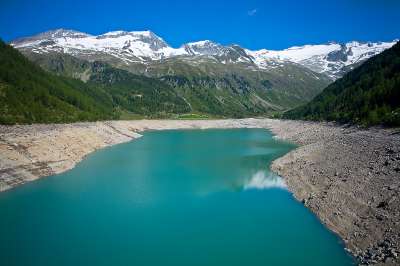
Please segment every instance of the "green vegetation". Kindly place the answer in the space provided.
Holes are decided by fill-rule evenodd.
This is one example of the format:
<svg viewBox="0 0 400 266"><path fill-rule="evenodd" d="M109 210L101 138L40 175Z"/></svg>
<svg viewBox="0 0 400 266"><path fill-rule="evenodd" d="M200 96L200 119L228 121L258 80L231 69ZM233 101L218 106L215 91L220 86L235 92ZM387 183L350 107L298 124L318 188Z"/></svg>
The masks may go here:
<svg viewBox="0 0 400 266"><path fill-rule="evenodd" d="M263 115L267 115L277 111L281 112L305 103L323 90L331 81L326 77L294 64L286 64L282 66L265 70L256 69L252 65L245 63L231 63L223 64L209 58L197 59L193 61L189 59L177 57L151 63L146 69L146 74L160 79L171 85L175 90L191 104L193 111L231 117L241 117ZM136 68L132 65L128 67L129 71L141 73L141 67Z"/></svg>
<svg viewBox="0 0 400 266"><path fill-rule="evenodd" d="M205 119L209 119L210 117L209 115L203 114L194 113L191 113L187 114L181 114L177 116L177 119L188 120L194 120Z"/></svg>
<svg viewBox="0 0 400 266"><path fill-rule="evenodd" d="M71 77L80 79L88 84L105 91L110 95L115 105L121 109L124 117L169 117L173 114L181 113L185 113L190 111L188 104L174 91L172 87L158 79L147 77L143 75L136 75L124 70L112 67L110 65L98 61L90 62L67 55L59 54L47 54L44 56L40 54L29 54L29 58L51 72L61 76Z"/></svg>
<svg viewBox="0 0 400 266"><path fill-rule="evenodd" d="M188 104L168 85L156 79L135 75L123 70L113 68L103 63L78 62L79 64L66 63L60 64L59 58L48 57L53 65L57 63L56 74L67 72L72 73L82 73L79 77L87 81L86 82L61 75L55 75L43 70L38 66L30 61L12 47L0 41L0 124L33 123L59 123L79 121L87 121L139 117L151 117L163 118L170 117L176 114L190 111ZM83 72L76 71L78 69Z"/></svg>
<svg viewBox="0 0 400 266"><path fill-rule="evenodd" d="M380 124L390 126L400 126L400 42L393 46L393 47L370 59L363 64L329 86L309 103L303 106L287 112L283 115L284 118L293 119L322 120L337 121L343 123L351 122L368 126Z"/></svg>
<svg viewBox="0 0 400 266"><path fill-rule="evenodd" d="M78 80L60 77L47 73L39 67L32 63L17 51L0 40L0 124L28 123L38 123L51 122L56 123L78 121L86 121L104 119L112 119L117 116L112 107L112 103L105 93L95 89Z"/></svg>
<svg viewBox="0 0 400 266"><path fill-rule="evenodd" d="M88 84L101 88L108 92L113 97L113 102L121 108L130 112L150 117L160 117L158 118L169 117L173 114L184 113L191 111L189 105L174 91L172 87L157 79L132 74L124 70L114 68L102 63L94 62L91 70L92 72Z"/></svg>

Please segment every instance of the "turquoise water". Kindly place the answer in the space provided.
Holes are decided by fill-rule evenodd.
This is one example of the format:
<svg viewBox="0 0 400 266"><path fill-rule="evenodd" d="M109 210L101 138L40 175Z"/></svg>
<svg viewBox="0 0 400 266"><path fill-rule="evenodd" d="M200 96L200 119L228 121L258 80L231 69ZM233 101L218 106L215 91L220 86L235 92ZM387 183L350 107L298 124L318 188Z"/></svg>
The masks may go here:
<svg viewBox="0 0 400 266"><path fill-rule="evenodd" d="M98 151L90 155L72 170L62 174L41 179L0 194L0 249L1 265L114 265L175 265L308 265L352 265L352 260L345 252L338 238L321 225L319 221L284 188L282 180L267 170L271 161L293 149L293 145L274 140L268 131L260 129L236 129L232 130L193 130L148 132L140 139Z"/></svg>

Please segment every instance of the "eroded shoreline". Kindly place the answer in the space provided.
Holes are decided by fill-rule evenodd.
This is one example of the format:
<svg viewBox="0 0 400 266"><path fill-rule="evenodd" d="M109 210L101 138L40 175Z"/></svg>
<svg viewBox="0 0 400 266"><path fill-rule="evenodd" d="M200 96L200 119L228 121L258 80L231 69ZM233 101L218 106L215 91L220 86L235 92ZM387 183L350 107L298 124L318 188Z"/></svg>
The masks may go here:
<svg viewBox="0 0 400 266"><path fill-rule="evenodd" d="M400 202L398 197L400 188L400 135L393 131L381 129L363 130L341 127L323 123L314 123L265 119L243 119L239 120L162 120L108 121L104 122L46 125L0 126L0 192L41 177L56 174L70 169L88 154L98 149L112 145L129 141L141 136L140 132L148 130L206 128L268 128L279 138L293 142L301 146L272 163L272 170L284 177L289 188L297 199L301 201L317 215L323 223L343 239L347 248L362 262L372 264L399 265L398 259L400 231Z"/></svg>

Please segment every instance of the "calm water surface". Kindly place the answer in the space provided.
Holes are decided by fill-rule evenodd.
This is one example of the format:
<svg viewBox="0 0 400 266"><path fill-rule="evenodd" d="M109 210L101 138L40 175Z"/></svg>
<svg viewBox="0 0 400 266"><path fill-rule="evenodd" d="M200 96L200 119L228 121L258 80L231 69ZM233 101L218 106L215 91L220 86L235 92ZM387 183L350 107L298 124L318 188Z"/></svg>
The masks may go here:
<svg viewBox="0 0 400 266"><path fill-rule="evenodd" d="M137 266L186 265L307 265L352 265L352 260L344 251L339 239L323 227L318 220L285 189L282 180L268 170L271 161L293 149L293 145L274 140L268 131L260 129L237 129L233 130L183 130L148 132L138 140L104 149L90 155L75 168L65 173L39 180L0 194L0 249L1 265L41 265L133 265Z"/></svg>

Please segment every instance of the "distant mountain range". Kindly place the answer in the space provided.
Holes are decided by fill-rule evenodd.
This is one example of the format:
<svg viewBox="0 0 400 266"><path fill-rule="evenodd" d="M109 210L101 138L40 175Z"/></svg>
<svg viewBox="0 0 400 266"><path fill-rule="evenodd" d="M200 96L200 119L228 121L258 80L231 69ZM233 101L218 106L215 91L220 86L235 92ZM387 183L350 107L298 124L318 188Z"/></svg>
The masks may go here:
<svg viewBox="0 0 400 266"><path fill-rule="evenodd" d="M263 50L253 51L234 45L225 46L208 40L184 44L179 48L173 48L162 39L150 31L139 31L135 32L115 31L96 36L76 31L60 29L14 40L8 46L0 41L0 93L0 123L65 122L106 119L157 118L178 118L184 115L191 117L235 117L274 116L309 102L335 80L372 57L393 46L395 42L362 43L352 42L345 44L332 43L288 48L281 51Z"/></svg>
<svg viewBox="0 0 400 266"><path fill-rule="evenodd" d="M147 65L155 62L173 58L178 58L192 65L208 60L223 64L241 64L250 69L263 70L269 70L275 68L281 68L288 64L298 64L320 74L324 74L333 80L338 78L367 59L393 46L398 41L384 42L352 42L341 44L333 42L325 44L299 46L278 51L265 49L254 51L243 48L238 45L231 45L225 46L208 40L184 44L178 48L173 48L157 35L150 31L115 31L96 36L72 30L59 29L49 31L30 37L22 38L12 41L11 45L23 52L44 54L53 52L68 54L81 59L92 61L104 61L115 66L121 66L132 71L132 65L143 64Z"/></svg>
<svg viewBox="0 0 400 266"><path fill-rule="evenodd" d="M208 41L189 43L177 49L170 47L167 43L150 31L133 32L115 31L98 36L94 36L71 30L55 30L11 42L12 46L43 68L58 75L80 79L85 82L90 82L97 73L97 63L106 64L117 69L126 70L133 74L155 79L164 83L166 87L172 87L177 94L190 106L191 112L232 117L238 117L270 114L283 111L307 102L320 92L332 81L328 76L313 71L299 64L287 61L268 60L268 64L261 67L254 63L255 59L244 49L236 45L224 46Z"/></svg>
<svg viewBox="0 0 400 266"><path fill-rule="evenodd" d="M290 77L278 71L260 72L233 65L215 64L201 64L195 67L179 61L165 61L158 65L152 66L160 76L137 75L122 69L114 67L107 63L99 61L90 62L67 54L54 52L42 54L36 53L25 53L28 58L16 49L0 40L0 124L31 123L53 123L110 119L158 118L203 117L249 117L271 115L306 101L322 89L328 82L324 77L307 69L294 66L286 69L291 73Z"/></svg>

